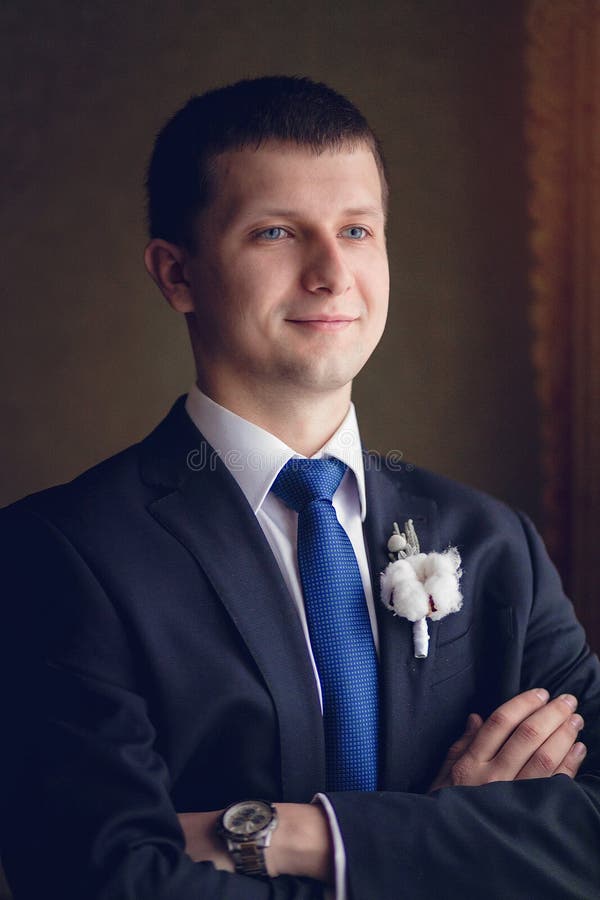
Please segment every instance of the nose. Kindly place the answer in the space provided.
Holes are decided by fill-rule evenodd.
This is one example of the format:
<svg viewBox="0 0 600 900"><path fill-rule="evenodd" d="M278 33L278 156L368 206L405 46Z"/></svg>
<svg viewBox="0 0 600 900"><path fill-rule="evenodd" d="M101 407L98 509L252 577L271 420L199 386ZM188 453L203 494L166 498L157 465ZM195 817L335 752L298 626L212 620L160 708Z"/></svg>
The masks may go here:
<svg viewBox="0 0 600 900"><path fill-rule="evenodd" d="M352 272L343 256L342 251L335 239L324 238L314 241L310 247L303 270L302 277L303 288L312 293L333 296L341 296L350 288L353 282L353 276Z"/></svg>

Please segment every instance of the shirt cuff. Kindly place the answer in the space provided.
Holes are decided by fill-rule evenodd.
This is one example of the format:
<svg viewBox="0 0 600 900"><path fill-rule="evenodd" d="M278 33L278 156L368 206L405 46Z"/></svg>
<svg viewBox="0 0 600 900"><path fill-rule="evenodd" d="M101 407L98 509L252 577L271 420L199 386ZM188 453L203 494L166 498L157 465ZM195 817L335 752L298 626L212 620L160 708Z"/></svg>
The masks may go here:
<svg viewBox="0 0 600 900"><path fill-rule="evenodd" d="M341 833L335 812L329 799L325 794L317 793L311 802L320 804L324 810L327 817L332 839L334 855L335 894L328 890L325 895L326 900L346 900L347 896L346 881L346 856L345 849Z"/></svg>

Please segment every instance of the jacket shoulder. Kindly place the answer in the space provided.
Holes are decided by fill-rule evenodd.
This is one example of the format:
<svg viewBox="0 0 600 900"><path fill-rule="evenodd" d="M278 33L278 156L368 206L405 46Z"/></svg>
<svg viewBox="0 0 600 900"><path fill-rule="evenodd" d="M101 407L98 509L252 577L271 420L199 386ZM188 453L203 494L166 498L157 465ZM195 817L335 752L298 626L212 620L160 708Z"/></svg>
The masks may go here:
<svg viewBox="0 0 600 900"><path fill-rule="evenodd" d="M408 463L396 463L379 454L368 452L365 456L365 469L381 473L383 478L393 485L395 490L404 495L425 499L434 505L440 515L463 513L472 516L515 523L522 515L503 501L484 491L430 470Z"/></svg>
<svg viewBox="0 0 600 900"><path fill-rule="evenodd" d="M130 495L139 481L138 468L139 442L124 449L84 471L71 480L30 494L0 509L0 516L4 521L31 514L52 520L76 511L93 510L97 512L108 503L115 505L115 500L120 496Z"/></svg>

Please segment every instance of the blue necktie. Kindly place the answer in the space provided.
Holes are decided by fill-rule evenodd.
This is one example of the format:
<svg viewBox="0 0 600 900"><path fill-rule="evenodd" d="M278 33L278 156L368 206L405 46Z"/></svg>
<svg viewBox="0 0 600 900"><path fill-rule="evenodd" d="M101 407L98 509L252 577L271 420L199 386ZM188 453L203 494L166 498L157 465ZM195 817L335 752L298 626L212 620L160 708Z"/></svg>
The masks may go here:
<svg viewBox="0 0 600 900"><path fill-rule="evenodd" d="M322 688L326 759L327 790L375 790L377 785L378 715L378 667L371 626L358 564L350 540L338 520L331 500L346 470L345 464L334 458L317 459L292 459L282 468L271 489L287 505L298 512L298 561L311 644Z"/></svg>

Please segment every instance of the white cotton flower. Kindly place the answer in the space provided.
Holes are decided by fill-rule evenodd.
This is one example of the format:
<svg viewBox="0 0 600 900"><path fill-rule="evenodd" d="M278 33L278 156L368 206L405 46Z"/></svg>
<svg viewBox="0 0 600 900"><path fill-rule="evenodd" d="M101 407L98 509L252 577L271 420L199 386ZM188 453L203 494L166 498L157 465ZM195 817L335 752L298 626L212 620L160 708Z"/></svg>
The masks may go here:
<svg viewBox="0 0 600 900"><path fill-rule="evenodd" d="M397 614L413 622L426 616L429 611L429 599L427 594L416 570L415 563L418 557L424 557L425 553L390 563L381 577L381 584L382 598L385 605Z"/></svg>
<svg viewBox="0 0 600 900"><path fill-rule="evenodd" d="M460 564L460 556L456 548L450 548L441 554L437 553L428 554L423 568L424 576L424 589L429 598L430 606L429 618L436 621L453 612L457 612L462 607L462 597L459 587L459 579L461 575Z"/></svg>
<svg viewBox="0 0 600 900"><path fill-rule="evenodd" d="M417 554L390 563L381 576L381 590L383 603L398 615L414 622L427 616L434 620L439 620L449 613L458 611L462 605L462 596L459 589L460 567L460 556L456 548L450 548L443 553Z"/></svg>

